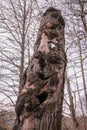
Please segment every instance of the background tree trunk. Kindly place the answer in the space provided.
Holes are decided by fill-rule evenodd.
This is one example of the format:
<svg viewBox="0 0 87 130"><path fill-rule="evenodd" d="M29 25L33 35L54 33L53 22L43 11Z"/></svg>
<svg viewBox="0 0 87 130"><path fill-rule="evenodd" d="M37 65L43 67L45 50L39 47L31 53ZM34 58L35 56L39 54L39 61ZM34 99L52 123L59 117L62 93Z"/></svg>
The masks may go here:
<svg viewBox="0 0 87 130"><path fill-rule="evenodd" d="M78 123L76 117L74 105L73 97L71 91L69 78L67 76L67 71L66 73L66 77L67 89L69 94L70 106L70 111L73 124L73 129L76 130L77 130L78 126Z"/></svg>
<svg viewBox="0 0 87 130"><path fill-rule="evenodd" d="M65 78L64 77L65 73L66 59L64 48L64 28L65 24L63 18L62 18L60 10L55 9L51 7L43 14L43 17L40 26L35 46L35 51L28 68L24 80L24 85L19 94L18 99L16 105L17 123L14 127L13 129L17 128L21 130L61 130L62 110L63 97L64 89L64 82Z"/></svg>

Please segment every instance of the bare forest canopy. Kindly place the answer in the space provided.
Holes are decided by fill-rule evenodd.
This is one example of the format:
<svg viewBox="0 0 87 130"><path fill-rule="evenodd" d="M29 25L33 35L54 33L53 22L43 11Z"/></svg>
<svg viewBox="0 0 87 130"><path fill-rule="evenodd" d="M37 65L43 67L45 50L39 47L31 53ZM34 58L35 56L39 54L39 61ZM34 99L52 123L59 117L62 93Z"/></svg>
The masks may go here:
<svg viewBox="0 0 87 130"><path fill-rule="evenodd" d="M81 114L84 118L82 119L84 124L84 128L86 127L85 125L85 116L87 112L87 58L87 1L85 0L61 0L63 1L53 0L55 1L50 0L46 1L46 0L41 1L37 0L36 1L32 0L31 1L27 0L24 1L20 0L15 0L17 1L11 0L0 0L0 105L2 110L9 110L14 109L16 100L18 95L18 89L21 83L20 81L21 81L23 74L26 68L29 64L29 62L34 51L34 44L36 40L37 36L37 34L41 19L45 10L51 6L59 10L60 9L65 22L65 48L67 56L67 73L65 77L66 78L65 85L65 89L63 107L63 114L66 115L70 116L72 118L72 122L74 121L74 117L76 117Z"/></svg>

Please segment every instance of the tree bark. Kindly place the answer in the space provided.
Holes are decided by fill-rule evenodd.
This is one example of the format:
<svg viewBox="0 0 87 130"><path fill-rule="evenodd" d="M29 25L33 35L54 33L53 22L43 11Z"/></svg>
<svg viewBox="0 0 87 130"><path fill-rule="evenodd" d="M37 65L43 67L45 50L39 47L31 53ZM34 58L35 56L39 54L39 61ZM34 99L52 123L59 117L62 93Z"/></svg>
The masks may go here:
<svg viewBox="0 0 87 130"><path fill-rule="evenodd" d="M29 66L27 70L26 77L23 88L21 90L18 97L15 110L16 110L17 117L17 121L13 129L28 130L61 130L62 110L64 87L64 82L65 78L64 77L65 73L66 61L66 57L64 48L65 44L64 37L64 28L65 24L63 18L62 18L60 10L55 9L51 7L43 14L43 15L40 26L34 50L34 54L30 62Z"/></svg>

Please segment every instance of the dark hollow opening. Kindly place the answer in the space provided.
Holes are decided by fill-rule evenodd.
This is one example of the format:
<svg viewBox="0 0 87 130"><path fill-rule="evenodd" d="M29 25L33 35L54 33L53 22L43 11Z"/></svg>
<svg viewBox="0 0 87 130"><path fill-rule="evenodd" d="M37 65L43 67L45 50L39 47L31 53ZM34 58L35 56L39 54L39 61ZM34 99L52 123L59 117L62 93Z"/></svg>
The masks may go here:
<svg viewBox="0 0 87 130"><path fill-rule="evenodd" d="M45 92L40 95L36 97L39 99L40 103L40 104L44 102L47 98L48 97L48 93Z"/></svg>

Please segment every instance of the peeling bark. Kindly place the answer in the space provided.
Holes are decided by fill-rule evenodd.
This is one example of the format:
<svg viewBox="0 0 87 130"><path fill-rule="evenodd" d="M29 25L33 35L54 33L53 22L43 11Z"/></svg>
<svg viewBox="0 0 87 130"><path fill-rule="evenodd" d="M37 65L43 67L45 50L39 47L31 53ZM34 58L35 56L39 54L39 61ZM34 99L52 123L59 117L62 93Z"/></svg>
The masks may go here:
<svg viewBox="0 0 87 130"><path fill-rule="evenodd" d="M64 39L64 28L65 24L63 18L62 18L60 10L55 9L51 7L44 13L42 20L41 21L41 22L37 38L35 45L34 54L30 62L30 64L27 70L26 78L24 84L24 85L21 90L19 96L17 100L16 106L17 122L18 129L23 130L61 130L62 109L63 98L64 86L64 78L66 62L66 59L64 47L65 42Z"/></svg>

